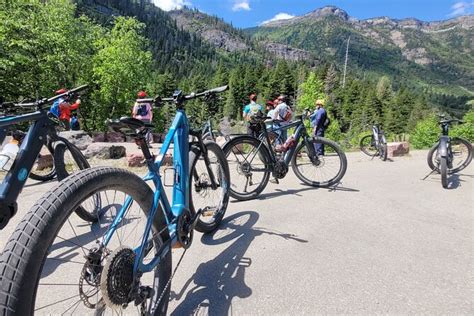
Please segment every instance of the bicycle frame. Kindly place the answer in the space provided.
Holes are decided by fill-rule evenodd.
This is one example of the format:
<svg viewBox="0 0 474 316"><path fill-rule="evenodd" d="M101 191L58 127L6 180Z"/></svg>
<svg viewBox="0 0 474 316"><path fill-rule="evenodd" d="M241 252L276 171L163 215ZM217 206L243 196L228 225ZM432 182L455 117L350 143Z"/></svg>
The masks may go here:
<svg viewBox="0 0 474 316"><path fill-rule="evenodd" d="M295 141L298 145L302 136L306 142L308 134L303 122L298 120L286 125L279 126L275 128L271 128L273 132L282 130L286 130L291 128L296 127L295 134ZM276 155L273 149L270 145L271 143L268 134L266 128L263 134L267 143L267 146L269 149L271 157L273 163L276 163L277 161ZM288 150L285 154L283 160L288 167L297 147L297 144ZM307 146L309 151L311 151L311 155L314 155L314 146ZM262 136L258 137L262 140Z"/></svg>
<svg viewBox="0 0 474 316"><path fill-rule="evenodd" d="M48 129L43 126L53 126L46 113L41 111L16 116L0 118L0 142L3 143L7 134L7 127L13 125L29 121L35 121L30 127L20 147L14 163L12 167L7 174L0 186L0 229L6 226L10 218L16 214L17 209L17 205L16 201L34 164L37 157L41 150L41 148L47 141Z"/></svg>
<svg viewBox="0 0 474 316"><path fill-rule="evenodd" d="M176 115L158 155L156 159L153 163L148 164L149 172L143 179L145 181L153 181L155 188L152 208L149 211L141 245L134 250L136 254L134 266L134 274L150 272L159 264L164 255L171 251L171 246L177 242L177 219L182 215L184 211L189 209L189 192L188 188L189 172L189 122L183 109L178 109ZM163 246L160 253L155 256L148 264L143 264L143 259L149 250L150 236L153 220L159 208L160 202L166 219L167 228L170 234L170 238L165 246ZM166 153L173 141L174 146L173 150L174 154L173 167L175 171L174 178L172 204L170 204L165 191L159 171ZM102 242L101 247L107 246L116 229L125 215L132 202L131 197L127 197L124 204L106 233Z"/></svg>

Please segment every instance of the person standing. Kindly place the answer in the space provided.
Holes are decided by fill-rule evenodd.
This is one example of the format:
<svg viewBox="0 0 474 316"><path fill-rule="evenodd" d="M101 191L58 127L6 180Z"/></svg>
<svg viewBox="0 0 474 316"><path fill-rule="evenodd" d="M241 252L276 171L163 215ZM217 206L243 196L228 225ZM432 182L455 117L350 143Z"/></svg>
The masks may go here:
<svg viewBox="0 0 474 316"><path fill-rule="evenodd" d="M273 119L277 121L279 126L283 127L287 125L291 122L292 116L292 111L290 107L286 102L286 98L284 95L280 95L277 99L274 113L273 114ZM279 133L282 141L285 142L287 138L287 129L281 129Z"/></svg>
<svg viewBox="0 0 474 316"><path fill-rule="evenodd" d="M51 106L50 112L60 120L64 125L66 130L70 130L71 111L78 109L82 101L78 98L75 103L71 104L69 102L69 97L61 97L53 103L52 108ZM64 89L60 89L54 92L58 95L66 93L68 90Z"/></svg>
<svg viewBox="0 0 474 316"><path fill-rule="evenodd" d="M252 118L252 117L256 116L259 111L262 111L262 106L256 103L257 97L258 96L254 93L253 93L249 95L250 103L245 106L243 110L243 118L247 123L247 132L249 135L253 135L253 131L250 126L250 122Z"/></svg>
<svg viewBox="0 0 474 316"><path fill-rule="evenodd" d="M133 107L132 112L132 117L140 120L145 123L151 123L153 118L152 106L151 102L140 101L147 97L147 93L144 91L139 91L137 95L137 99ZM153 136L149 128L146 135L146 139L149 144L153 143Z"/></svg>
<svg viewBox="0 0 474 316"><path fill-rule="evenodd" d="M314 136L319 137L324 137L325 131L325 123L327 119L327 113L324 107L324 101L320 99L315 101L316 109L310 116L311 126L313 128ZM319 155L324 155L324 145L318 142L315 146L316 153Z"/></svg>

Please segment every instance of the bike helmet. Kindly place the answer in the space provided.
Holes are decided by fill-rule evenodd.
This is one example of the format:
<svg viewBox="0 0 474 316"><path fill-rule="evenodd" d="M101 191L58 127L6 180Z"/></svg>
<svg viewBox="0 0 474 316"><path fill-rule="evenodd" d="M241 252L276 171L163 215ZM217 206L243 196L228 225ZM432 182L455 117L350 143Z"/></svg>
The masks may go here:
<svg viewBox="0 0 474 316"><path fill-rule="evenodd" d="M139 99L140 98L145 98L147 95L148 94L144 91L139 91L137 95Z"/></svg>

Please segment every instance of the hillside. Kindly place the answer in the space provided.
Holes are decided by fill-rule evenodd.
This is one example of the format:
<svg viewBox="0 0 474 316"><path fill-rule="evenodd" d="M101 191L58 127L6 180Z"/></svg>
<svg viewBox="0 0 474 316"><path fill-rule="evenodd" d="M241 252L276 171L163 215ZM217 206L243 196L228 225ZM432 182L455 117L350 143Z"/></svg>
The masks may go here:
<svg viewBox="0 0 474 316"><path fill-rule="evenodd" d="M474 59L472 38L474 37L474 16L464 16L440 22L424 22L414 19L395 20L385 17L362 20L355 19L339 8L330 6L316 10L305 15L286 20L271 22L258 27L244 30L257 41L269 41L286 44L313 53L323 59L342 65L344 61L347 40L350 36L349 57L349 71L378 75L386 74L398 81L408 81L420 86L431 89L435 92L444 92L461 95L474 95Z"/></svg>

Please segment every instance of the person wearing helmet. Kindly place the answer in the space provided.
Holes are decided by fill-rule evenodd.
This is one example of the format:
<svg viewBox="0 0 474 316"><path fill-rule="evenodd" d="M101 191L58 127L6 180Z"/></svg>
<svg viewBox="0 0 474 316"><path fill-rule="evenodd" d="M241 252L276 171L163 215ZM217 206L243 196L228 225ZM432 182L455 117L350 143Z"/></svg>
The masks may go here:
<svg viewBox="0 0 474 316"><path fill-rule="evenodd" d="M320 99L315 101L316 109L310 116L311 126L313 128L314 136L319 137L324 137L326 127L325 123L327 119L327 113L324 107L324 100ZM318 155L324 155L324 146L320 143L315 144L315 149Z"/></svg>
<svg viewBox="0 0 474 316"><path fill-rule="evenodd" d="M140 120L144 122L145 123L151 123L153 118L152 105L150 102L140 102L141 99L145 99L147 97L147 93L144 91L139 91L137 95L137 99L133 107L132 112L132 117ZM150 129L147 133L146 136L147 141L150 145L153 141L153 136Z"/></svg>
<svg viewBox="0 0 474 316"><path fill-rule="evenodd" d="M71 104L70 105L69 98L70 97L64 96L55 101L51 107L50 112L60 120L64 125L66 130L70 130L71 111L78 109L81 103L81 99L77 99L75 103ZM55 92L56 95L60 95L68 92L69 91L63 88L56 91Z"/></svg>

